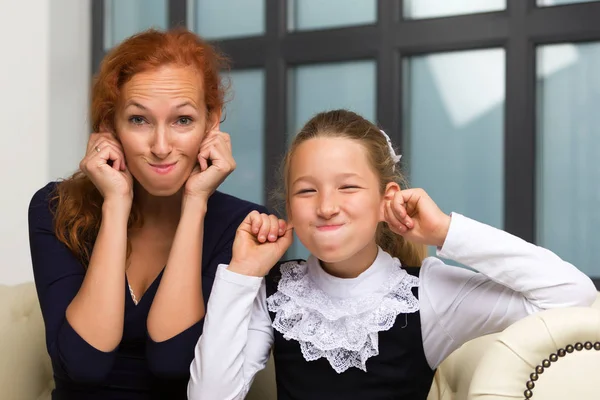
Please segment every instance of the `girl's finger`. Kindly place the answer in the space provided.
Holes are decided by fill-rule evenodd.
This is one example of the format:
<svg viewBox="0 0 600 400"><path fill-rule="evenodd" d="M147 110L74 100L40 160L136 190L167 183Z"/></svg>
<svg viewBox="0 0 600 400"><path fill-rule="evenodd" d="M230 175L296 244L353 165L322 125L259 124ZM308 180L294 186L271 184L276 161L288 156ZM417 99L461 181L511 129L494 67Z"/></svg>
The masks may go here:
<svg viewBox="0 0 600 400"><path fill-rule="evenodd" d="M268 240L272 242L276 241L279 235L279 222L278 218L274 215L269 215L270 227L270 229L268 235Z"/></svg>
<svg viewBox="0 0 600 400"><path fill-rule="evenodd" d="M267 239L270 231L271 229L271 224L269 216L267 214L261 213L260 215L262 222L262 223L257 236L260 243L264 243Z"/></svg>
<svg viewBox="0 0 600 400"><path fill-rule="evenodd" d="M247 216L250 220L251 229L252 233L257 237L262 224L262 219L259 212L255 210L254 210Z"/></svg>
<svg viewBox="0 0 600 400"><path fill-rule="evenodd" d="M278 230L278 234L279 236L283 236L284 235L286 231L287 225L286 221L282 219L279 219L278 222L279 229Z"/></svg>
<svg viewBox="0 0 600 400"><path fill-rule="evenodd" d="M401 223L399 219L398 219L393 211L391 203L391 201L387 201L386 204L384 212L386 221L390 227L394 228L402 233L406 232L407 229L405 225Z"/></svg>

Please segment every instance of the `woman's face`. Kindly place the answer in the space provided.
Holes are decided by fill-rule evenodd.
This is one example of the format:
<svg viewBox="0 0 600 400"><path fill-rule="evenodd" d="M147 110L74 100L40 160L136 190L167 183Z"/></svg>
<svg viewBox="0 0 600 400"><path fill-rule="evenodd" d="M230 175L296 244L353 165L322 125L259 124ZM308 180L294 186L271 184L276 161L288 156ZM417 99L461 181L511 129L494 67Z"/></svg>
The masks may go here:
<svg viewBox="0 0 600 400"><path fill-rule="evenodd" d="M212 129L218 120L217 114L209 122L204 98L203 77L191 67L168 65L136 74L122 87L120 99L115 116L116 135L122 145L128 169L143 188L150 194L156 196L169 196L177 192L184 185L196 163L201 143L208 130Z"/></svg>

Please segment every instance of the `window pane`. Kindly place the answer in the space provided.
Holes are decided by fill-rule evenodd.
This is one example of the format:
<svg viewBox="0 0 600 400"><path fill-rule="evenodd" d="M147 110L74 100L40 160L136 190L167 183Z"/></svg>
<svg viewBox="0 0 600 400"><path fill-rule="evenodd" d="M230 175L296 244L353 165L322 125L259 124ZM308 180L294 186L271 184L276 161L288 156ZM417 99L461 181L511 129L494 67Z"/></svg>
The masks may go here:
<svg viewBox="0 0 600 400"><path fill-rule="evenodd" d="M582 3L598 1L599 0L537 0L537 5L540 6L547 6L562 5L569 4Z"/></svg>
<svg viewBox="0 0 600 400"><path fill-rule="evenodd" d="M260 204L264 204L264 150L264 70L243 70L233 71L229 74L231 82L231 100L226 104L225 113L225 120L221 125L221 130L230 134L231 138L233 153L237 166L236 170L229 176L219 188L220 191Z"/></svg>
<svg viewBox="0 0 600 400"><path fill-rule="evenodd" d="M288 0L288 30L310 30L358 25L374 24L377 19L377 9L375 0L329 0L325 1L319 0Z"/></svg>
<svg viewBox="0 0 600 400"><path fill-rule="evenodd" d="M504 205L503 132L505 89L505 54L503 49L488 49L482 50L442 53L410 58L405 64L405 75L404 148L406 152L411 186L424 188L444 212L457 212L499 228L503 226Z"/></svg>
<svg viewBox="0 0 600 400"><path fill-rule="evenodd" d="M358 113L371 121L375 121L376 111L376 66L374 61L356 61L339 63L300 66L289 71L288 77L289 97L288 137L290 141L298 130L313 116L318 112L340 108L345 108ZM307 258L308 252L296 237L287 258Z"/></svg>
<svg viewBox="0 0 600 400"><path fill-rule="evenodd" d="M128 1L105 0L105 29L104 46L106 51L119 43L124 39L138 32L149 28L166 29L168 24L167 19L167 0L126 0Z"/></svg>
<svg viewBox="0 0 600 400"><path fill-rule="evenodd" d="M506 10L506 0L403 0L404 7L403 14L405 19L415 19L430 18L450 16L486 12Z"/></svg>
<svg viewBox="0 0 600 400"><path fill-rule="evenodd" d="M265 0L188 0L188 16L192 19L188 21L188 26L193 27L194 31L204 38L211 39L218 39L262 35L265 31Z"/></svg>
<svg viewBox="0 0 600 400"><path fill-rule="evenodd" d="M600 152L600 89L600 43L560 44L539 47L537 51L537 88L538 114L537 151L536 234L538 243L553 250L591 276L600 277L600 268L597 261L597 247L600 240L600 166L598 159Z"/></svg>

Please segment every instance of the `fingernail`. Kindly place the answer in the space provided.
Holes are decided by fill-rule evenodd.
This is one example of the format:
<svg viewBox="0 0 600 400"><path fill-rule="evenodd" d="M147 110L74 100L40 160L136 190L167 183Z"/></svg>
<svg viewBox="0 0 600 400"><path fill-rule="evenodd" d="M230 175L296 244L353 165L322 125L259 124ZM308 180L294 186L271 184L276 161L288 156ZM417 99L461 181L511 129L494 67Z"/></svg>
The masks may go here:
<svg viewBox="0 0 600 400"><path fill-rule="evenodd" d="M276 238L277 237L273 234L270 234L269 236L269 240L275 240Z"/></svg>
<svg viewBox="0 0 600 400"><path fill-rule="evenodd" d="M260 235L262 236L259 236L259 240L262 241L266 240L266 237L264 235Z"/></svg>

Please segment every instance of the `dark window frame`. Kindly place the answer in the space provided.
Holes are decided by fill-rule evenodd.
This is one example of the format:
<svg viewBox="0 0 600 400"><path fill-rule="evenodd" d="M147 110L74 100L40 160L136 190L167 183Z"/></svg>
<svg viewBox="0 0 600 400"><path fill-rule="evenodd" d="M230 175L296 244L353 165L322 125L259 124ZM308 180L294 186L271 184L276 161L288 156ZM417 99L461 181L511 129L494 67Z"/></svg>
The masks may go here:
<svg viewBox="0 0 600 400"><path fill-rule="evenodd" d="M500 47L506 50L506 89L504 127L504 229L530 242L535 242L536 94L535 52L538 45L566 42L600 41L600 2L593 2L546 7L537 7L534 0L507 0L507 9L501 11L417 20L402 19L403 0L377 0L377 20L376 24L309 31L287 32L286 0L265 0L266 24L265 35L214 41L216 45L233 59L232 69L265 68L265 146L264 150L265 200L277 182L274 175L286 146L287 118L287 68L294 65L372 59L377 62L377 122L384 127L398 147L402 148L402 60L407 57L430 53ZM104 56L104 0L95 0L92 4L92 69L96 72L100 61ZM187 20L187 0L168 0L169 27L185 25ZM596 286L600 288L600 277L594 277Z"/></svg>

